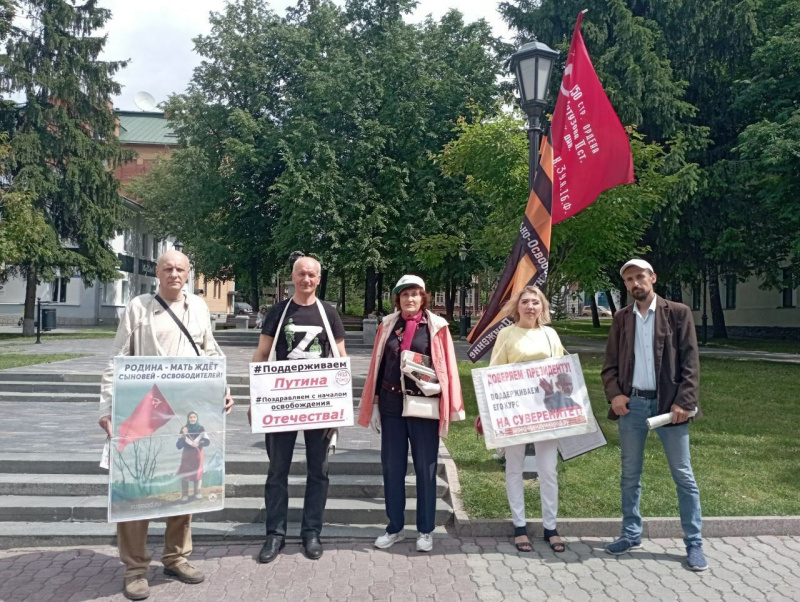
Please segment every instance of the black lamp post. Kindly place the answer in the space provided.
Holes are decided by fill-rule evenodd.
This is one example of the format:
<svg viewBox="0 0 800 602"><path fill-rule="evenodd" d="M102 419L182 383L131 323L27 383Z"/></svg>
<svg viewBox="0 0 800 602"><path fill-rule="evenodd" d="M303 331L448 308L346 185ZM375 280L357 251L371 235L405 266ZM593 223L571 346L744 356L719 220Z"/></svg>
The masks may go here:
<svg viewBox="0 0 800 602"><path fill-rule="evenodd" d="M553 63L559 52L534 39L520 48L515 54L510 57L510 66L516 76L518 88L520 92L520 105L528 118L529 158L529 190L533 188L535 173L538 163L539 148L542 131L541 117L546 105L547 92Z"/></svg>
<svg viewBox="0 0 800 602"><path fill-rule="evenodd" d="M35 344L41 344L40 335L41 337L41 322L42 318L41 313L41 298L37 296L37 314L36 327L37 327Z"/></svg>
<svg viewBox="0 0 800 602"><path fill-rule="evenodd" d="M465 246L462 246L459 250L459 254L461 269L460 314L460 335L463 339L467 336L470 326L470 317L466 315L466 311L465 307L466 303L465 263L468 251Z"/></svg>
<svg viewBox="0 0 800 602"><path fill-rule="evenodd" d="M176 240L173 245L174 250L181 252L184 248L185 247L184 243L180 242Z"/></svg>

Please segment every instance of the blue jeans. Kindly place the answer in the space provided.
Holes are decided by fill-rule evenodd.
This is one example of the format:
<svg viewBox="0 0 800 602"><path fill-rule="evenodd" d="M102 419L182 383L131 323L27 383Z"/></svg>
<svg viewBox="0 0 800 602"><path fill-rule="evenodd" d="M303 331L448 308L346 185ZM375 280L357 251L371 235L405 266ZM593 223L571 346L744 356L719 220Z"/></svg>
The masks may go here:
<svg viewBox="0 0 800 602"><path fill-rule="evenodd" d="M629 404L629 414L619 417L619 431L622 461L621 488L623 521L622 526L622 536L635 541L641 540L642 522L639 508L641 495L641 477L646 439L649 432L646 422L648 418L657 415L658 400L632 397ZM684 542L687 547L702 545L701 529L702 519L699 492L692 470L689 443L689 426L687 422L675 426L663 427L656 429L662 444L677 490L681 523L684 533Z"/></svg>

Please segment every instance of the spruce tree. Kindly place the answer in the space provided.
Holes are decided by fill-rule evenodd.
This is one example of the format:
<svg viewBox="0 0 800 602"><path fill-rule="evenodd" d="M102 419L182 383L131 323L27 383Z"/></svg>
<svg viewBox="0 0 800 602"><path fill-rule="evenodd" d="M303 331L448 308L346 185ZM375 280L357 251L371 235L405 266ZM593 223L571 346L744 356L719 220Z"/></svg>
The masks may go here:
<svg viewBox="0 0 800 602"><path fill-rule="evenodd" d="M95 279L110 281L116 277L117 259L108 244L122 224L123 211L113 170L119 161L130 158L120 149L111 99L121 88L111 77L127 63L97 60L107 40L97 33L111 17L110 11L99 7L96 0L18 0L17 5L18 20L10 25L0 61L0 92L16 100L3 99L0 109L1 123L9 138L10 152L2 180L9 191L26 194L37 216L38 231L27 231L32 241L16 241L19 246L28 248L28 254L20 264L5 267L6 275L21 275L27 279L23 334L32 335L37 283L52 278L57 270L64 276L79 273L87 285Z"/></svg>

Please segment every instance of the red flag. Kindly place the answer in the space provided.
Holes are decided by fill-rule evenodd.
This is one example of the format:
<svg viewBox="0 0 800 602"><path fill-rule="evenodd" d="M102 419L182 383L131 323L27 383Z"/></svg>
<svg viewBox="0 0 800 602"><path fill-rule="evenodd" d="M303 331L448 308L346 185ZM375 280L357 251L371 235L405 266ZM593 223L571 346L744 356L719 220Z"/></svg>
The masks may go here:
<svg viewBox="0 0 800 602"><path fill-rule="evenodd" d="M155 384L134 410L128 419L119 426L119 436L118 449L121 453L128 444L153 433L175 416L175 413L158 387Z"/></svg>
<svg viewBox="0 0 800 602"><path fill-rule="evenodd" d="M575 26L562 82L552 122L553 158L553 194L552 223L556 224L578 213L594 202L600 193L617 185L634 182L633 161L628 136L605 93L593 67L580 32L583 13L579 13Z"/></svg>

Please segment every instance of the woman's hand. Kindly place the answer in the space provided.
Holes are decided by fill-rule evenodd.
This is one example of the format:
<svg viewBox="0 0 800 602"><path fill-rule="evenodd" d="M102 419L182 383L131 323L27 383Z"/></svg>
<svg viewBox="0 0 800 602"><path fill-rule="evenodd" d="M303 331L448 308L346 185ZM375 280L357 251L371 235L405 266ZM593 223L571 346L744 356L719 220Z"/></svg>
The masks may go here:
<svg viewBox="0 0 800 602"><path fill-rule="evenodd" d="M380 434L381 430L381 421L379 409L378 404L374 404L372 410L372 414L370 422L370 426L376 433Z"/></svg>
<svg viewBox="0 0 800 602"><path fill-rule="evenodd" d="M181 434L186 435L188 434L188 430L187 427L184 426L181 430Z"/></svg>

